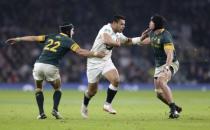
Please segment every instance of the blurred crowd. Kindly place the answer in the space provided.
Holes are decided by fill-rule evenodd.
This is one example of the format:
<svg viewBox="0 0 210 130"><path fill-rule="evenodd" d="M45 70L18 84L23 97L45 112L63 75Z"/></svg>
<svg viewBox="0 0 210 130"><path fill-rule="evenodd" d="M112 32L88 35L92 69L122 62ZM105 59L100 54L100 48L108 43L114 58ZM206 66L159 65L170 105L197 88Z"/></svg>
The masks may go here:
<svg viewBox="0 0 210 130"><path fill-rule="evenodd" d="M68 21L75 25L75 33L74 40L78 42L83 48L90 49L93 43L98 31L103 25L108 23L114 14L123 14L126 18L126 27L124 34L129 37L135 37L140 35L143 30L147 28L150 16L156 13L160 14L166 17L168 23L166 28L173 34L174 42L180 64L180 69L172 81L176 83L210 83L210 25L209 23L210 19L209 15L210 9L210 0L204 0L200 1L194 0L186 1L178 0L174 1L160 0L133 0L131 1L109 0L104 1L94 0L16 0L4 1L0 1L0 37L1 41L0 48L0 82L12 83L17 82L33 82L32 73L33 65L40 53L42 48L42 45L34 43L19 43L13 46L8 46L3 43L7 38L28 35L33 35L58 33L58 25ZM154 60L153 53L150 46L121 46L123 47L113 49L113 60L120 73L121 79L122 82L135 83L146 83L153 82L154 64ZM63 82L73 82L86 83L86 59L69 52L61 62L60 71Z"/></svg>

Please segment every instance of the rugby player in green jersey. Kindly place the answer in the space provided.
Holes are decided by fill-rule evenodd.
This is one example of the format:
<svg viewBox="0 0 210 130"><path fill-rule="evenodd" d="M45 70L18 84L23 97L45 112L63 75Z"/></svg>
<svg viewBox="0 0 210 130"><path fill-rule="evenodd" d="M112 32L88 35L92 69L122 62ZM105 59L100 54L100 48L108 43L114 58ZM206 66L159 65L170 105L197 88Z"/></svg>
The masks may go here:
<svg viewBox="0 0 210 130"><path fill-rule="evenodd" d="M179 65L176 54L171 34L165 29L165 25L166 21L164 17L159 15L156 15L152 16L150 21L149 24L149 29L143 32L139 43L140 45L145 44L151 44L152 47L154 52L155 62L155 67L154 82L155 90L159 99L170 107L170 113L169 118L178 118L179 114L182 110L182 108L176 105L173 99L172 92L170 88L167 84L168 82L174 74L178 71Z"/></svg>
<svg viewBox="0 0 210 130"><path fill-rule="evenodd" d="M53 107L52 114L56 119L62 119L61 115L58 111L58 107L61 97L62 94L61 89L61 80L59 72L59 63L60 61L64 56L67 52L71 51L81 56L90 57L95 57L102 58L106 55L105 54L104 52L95 52L80 48L80 47L72 38L72 37L74 33L74 28L72 24L65 24L59 27L61 32L57 34L48 35L32 36L27 36L21 37L11 38L6 41L6 43L12 44L20 42L36 42L44 44L41 54L34 65L33 73L34 81L35 79L36 90L35 95L39 110L39 114L37 118L38 119L43 119L47 118L47 117L44 112L44 106L43 108L44 103L43 86L43 82L44 80L50 83L54 89L53 101L54 101Z"/></svg>

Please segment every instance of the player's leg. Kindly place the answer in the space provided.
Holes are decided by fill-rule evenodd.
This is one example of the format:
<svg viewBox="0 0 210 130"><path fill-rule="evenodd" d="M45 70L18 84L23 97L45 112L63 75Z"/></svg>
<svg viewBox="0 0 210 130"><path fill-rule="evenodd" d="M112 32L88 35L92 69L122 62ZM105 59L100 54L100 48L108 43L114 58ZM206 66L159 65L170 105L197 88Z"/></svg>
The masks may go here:
<svg viewBox="0 0 210 130"><path fill-rule="evenodd" d="M101 70L100 68L96 68L94 69L87 69L87 73L88 85L87 89L84 93L84 96L81 108L81 114L83 118L88 118L88 106L91 99L97 92L98 88L98 84L101 74Z"/></svg>
<svg viewBox="0 0 210 130"><path fill-rule="evenodd" d="M44 79L43 68L42 64L38 63L35 63L33 71L33 77L35 81L35 85L36 87L35 91L35 95L39 111L39 115L38 115L37 119L43 119L47 118L44 112L44 107L43 109L44 103L44 97L43 90L43 86L42 84Z"/></svg>
<svg viewBox="0 0 210 130"><path fill-rule="evenodd" d="M62 119L63 118L60 113L59 114L58 108L61 98L62 94L61 89L61 82L60 78L59 78L49 83L53 86L54 90L53 99L53 106L52 115L57 119Z"/></svg>
<svg viewBox="0 0 210 130"><path fill-rule="evenodd" d="M154 80L155 91L157 95L157 98L167 105L169 105L169 103L166 98L159 84L158 77L155 77Z"/></svg>
<svg viewBox="0 0 210 130"><path fill-rule="evenodd" d="M156 89L158 93L162 92L164 96L163 98L168 102L170 109L170 113L171 113L169 117L172 118L178 118L179 116L176 110L176 106L173 100L173 97L172 92L170 88L167 84L167 83L170 79L171 78L171 74L172 74L170 70L167 70L166 69L162 70L159 74L159 75L156 80L156 86L159 86Z"/></svg>
<svg viewBox="0 0 210 130"><path fill-rule="evenodd" d="M55 81L49 83L53 86L54 90L53 99L53 110L59 111L58 110L58 108L62 94L61 89L61 83L60 79L56 79Z"/></svg>
<svg viewBox="0 0 210 130"><path fill-rule="evenodd" d="M97 92L98 88L98 82L96 83L88 83L88 87L84 94L83 102L81 108L81 114L83 118L88 118L88 106L91 99Z"/></svg>
<svg viewBox="0 0 210 130"><path fill-rule="evenodd" d="M43 108L44 104L44 95L42 89L43 91L42 85L43 81L41 80L36 80L35 83L36 87L35 94L36 99L39 111L39 115L38 115L37 119L43 119L47 118L44 112L44 106Z"/></svg>
<svg viewBox="0 0 210 130"><path fill-rule="evenodd" d="M53 87L54 88L53 101L53 106L52 115L56 117L56 119L62 119L62 117L59 112L58 109L59 104L61 99L62 94L61 89L61 80L60 79L56 79L56 80L50 82L50 83Z"/></svg>
<svg viewBox="0 0 210 130"><path fill-rule="evenodd" d="M154 81L155 89L156 87L155 91L158 99L164 103L168 106L169 106L169 105L168 101L167 101L165 96L161 89L158 87L157 78L155 78ZM183 109L179 106L175 104L176 109L179 114L182 110Z"/></svg>
<svg viewBox="0 0 210 130"><path fill-rule="evenodd" d="M118 88L120 80L118 72L116 68L115 67L113 68L112 69L108 71L103 74L106 79L110 82L110 84L107 90L107 94L106 101L104 105L104 110L110 113L111 114L115 114L117 113L116 110L113 109L111 105L112 102L114 98L117 93Z"/></svg>
<svg viewBox="0 0 210 130"><path fill-rule="evenodd" d="M57 119L61 119L63 118L60 114L58 110L59 105L61 98L62 94L61 89L61 80L58 67L57 67L53 65L45 65L47 66L45 70L45 76L47 81L51 84L54 89L53 100L53 109L51 114Z"/></svg>
<svg viewBox="0 0 210 130"><path fill-rule="evenodd" d="M51 114L54 116L55 116L56 119L62 119L62 117L58 111L58 105L59 105L62 93L61 92L61 80L58 67L57 67L53 65L47 64L42 64L44 65L43 68L45 79L45 80L51 84L55 91L54 90L53 99L53 109Z"/></svg>
<svg viewBox="0 0 210 130"><path fill-rule="evenodd" d="M89 104L89 102L93 96L97 93L98 87L98 82L94 83L88 83L88 88L86 91L85 90L83 103L87 108Z"/></svg>

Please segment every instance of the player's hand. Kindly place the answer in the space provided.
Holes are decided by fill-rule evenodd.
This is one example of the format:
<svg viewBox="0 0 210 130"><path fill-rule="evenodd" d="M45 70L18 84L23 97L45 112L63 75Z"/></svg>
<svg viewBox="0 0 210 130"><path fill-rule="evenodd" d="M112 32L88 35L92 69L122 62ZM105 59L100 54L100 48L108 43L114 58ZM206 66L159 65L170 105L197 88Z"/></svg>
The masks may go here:
<svg viewBox="0 0 210 130"><path fill-rule="evenodd" d="M118 39L116 39L116 45L117 47L121 46L120 40Z"/></svg>
<svg viewBox="0 0 210 130"><path fill-rule="evenodd" d="M169 71L169 66L167 65L163 65L164 72L165 70L166 72Z"/></svg>
<svg viewBox="0 0 210 130"><path fill-rule="evenodd" d="M94 56L100 58L102 58L106 56L106 53L104 51L100 51L98 52L94 52Z"/></svg>
<svg viewBox="0 0 210 130"><path fill-rule="evenodd" d="M7 40L6 39L5 43L13 45L14 44L18 42L18 38L11 38Z"/></svg>
<svg viewBox="0 0 210 130"><path fill-rule="evenodd" d="M171 78L171 76L172 74L170 70L170 66L165 64L164 66L163 64L163 72L165 76L164 76L168 82Z"/></svg>
<svg viewBox="0 0 210 130"><path fill-rule="evenodd" d="M142 42L145 38L149 36L149 32L152 30L148 28L146 30L142 32L141 36L141 40Z"/></svg>
<svg viewBox="0 0 210 130"><path fill-rule="evenodd" d="M148 35L148 34L151 30L152 29L148 28L146 30L142 32L142 35Z"/></svg>
<svg viewBox="0 0 210 130"><path fill-rule="evenodd" d="M170 66L165 64L164 66L163 64L163 72L165 72L167 74L171 73L170 68Z"/></svg>

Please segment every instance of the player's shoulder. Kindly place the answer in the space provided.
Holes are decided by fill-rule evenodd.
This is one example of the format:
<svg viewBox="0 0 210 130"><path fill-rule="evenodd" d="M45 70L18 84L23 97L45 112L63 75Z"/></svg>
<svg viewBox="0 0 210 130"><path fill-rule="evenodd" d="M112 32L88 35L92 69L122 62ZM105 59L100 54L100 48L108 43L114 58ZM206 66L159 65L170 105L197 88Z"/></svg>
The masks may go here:
<svg viewBox="0 0 210 130"><path fill-rule="evenodd" d="M107 29L111 29L111 25L112 24L108 23L106 24L101 28Z"/></svg>
<svg viewBox="0 0 210 130"><path fill-rule="evenodd" d="M162 34L162 40L165 42L172 42L173 40L171 33L167 30L165 29Z"/></svg>
<svg viewBox="0 0 210 130"><path fill-rule="evenodd" d="M45 38L44 42L45 41L49 39L53 39L54 38L54 34L45 34L43 35L39 35L43 37L44 40Z"/></svg>
<svg viewBox="0 0 210 130"><path fill-rule="evenodd" d="M165 28L162 34L165 36L171 36L171 33L166 29Z"/></svg>
<svg viewBox="0 0 210 130"><path fill-rule="evenodd" d="M70 37L68 37L68 35L61 33L59 33L55 35L55 38L60 41L71 41Z"/></svg>
<svg viewBox="0 0 210 130"><path fill-rule="evenodd" d="M45 37L45 39L55 39L55 38L57 34L51 34L53 33L44 35Z"/></svg>
<svg viewBox="0 0 210 130"><path fill-rule="evenodd" d="M111 24L109 23L105 25L100 29L101 32L105 32L112 33L112 31Z"/></svg>

